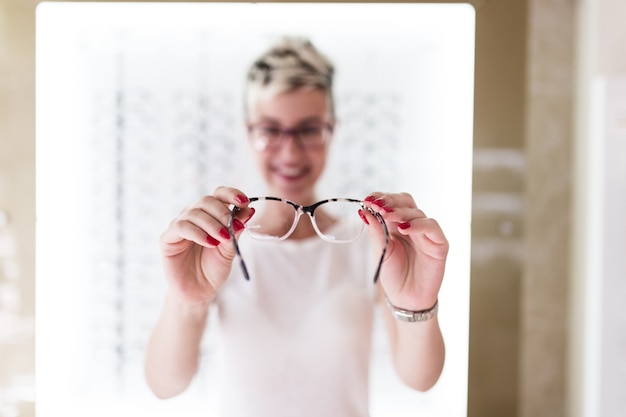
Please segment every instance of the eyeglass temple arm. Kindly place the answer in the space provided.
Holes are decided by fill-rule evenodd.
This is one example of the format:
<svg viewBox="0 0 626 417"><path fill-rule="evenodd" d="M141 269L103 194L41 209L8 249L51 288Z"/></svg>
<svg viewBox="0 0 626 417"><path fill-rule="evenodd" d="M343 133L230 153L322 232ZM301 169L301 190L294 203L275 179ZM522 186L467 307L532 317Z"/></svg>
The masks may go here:
<svg viewBox="0 0 626 417"><path fill-rule="evenodd" d="M376 284L378 280L382 266L386 253L389 241L389 234L388 229L386 223L380 214L372 211L375 216L381 225L384 231L385 237L385 241L378 265L375 273L373 282Z"/></svg>
<svg viewBox="0 0 626 417"><path fill-rule="evenodd" d="M236 254L240 261L240 265L245 279L250 282L250 276L247 268L240 251L234 231L233 226L233 220L235 216L240 210L238 207L234 207L231 212L229 219L228 225L228 229L231 237Z"/></svg>

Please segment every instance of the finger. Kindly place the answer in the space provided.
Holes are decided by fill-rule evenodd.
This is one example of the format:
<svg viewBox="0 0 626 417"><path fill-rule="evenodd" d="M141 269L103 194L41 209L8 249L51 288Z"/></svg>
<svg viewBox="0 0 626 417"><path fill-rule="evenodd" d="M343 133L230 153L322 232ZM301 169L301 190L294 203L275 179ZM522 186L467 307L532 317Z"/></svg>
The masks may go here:
<svg viewBox="0 0 626 417"><path fill-rule="evenodd" d="M381 245L383 244L385 239L385 235L383 227L379 219L373 213L366 209L362 210L359 210L359 215L366 226L371 239Z"/></svg>
<svg viewBox="0 0 626 417"><path fill-rule="evenodd" d="M203 247L211 248L217 246L220 242L212 236L208 235L206 231L189 221L181 219L176 219L161 236L160 241L163 252L166 256L180 253L189 247L189 243L194 243Z"/></svg>
<svg viewBox="0 0 626 417"><path fill-rule="evenodd" d="M162 244L175 244L184 239L205 247L213 247L217 246L222 242L229 240L231 236L226 225L230 216L230 211L224 203L212 196L204 196L195 204L186 210L170 224L167 231L162 235ZM236 224L234 228L238 231L243 229L243 224Z"/></svg>
<svg viewBox="0 0 626 417"><path fill-rule="evenodd" d="M187 219L197 225L204 228L210 234L209 226L218 227L214 231L219 231L221 227L214 222L218 222L223 227L227 228L231 212L228 204L235 204L226 201L221 197L217 197L213 195L208 195L203 197L179 216L182 219ZM247 201L244 205L248 205ZM230 197L234 198L232 194Z"/></svg>
<svg viewBox="0 0 626 417"><path fill-rule="evenodd" d="M417 218L410 221L398 224L397 229L400 234L407 235L412 235L416 236L428 245L432 247L432 251L431 255L444 258L446 256L449 248L449 243L442 229L437 221L431 218Z"/></svg>
<svg viewBox="0 0 626 417"><path fill-rule="evenodd" d="M215 197L224 203L228 204L232 204L238 207L244 207L249 203L249 199L247 195L239 189L231 187L220 186L215 189L213 194Z"/></svg>
<svg viewBox="0 0 626 417"><path fill-rule="evenodd" d="M230 210L222 204L209 208L213 211L209 212L200 207L195 207L187 211L181 218L190 222L204 230L207 234L219 239L220 241L224 241L230 239L230 234L228 228L228 224L231 214Z"/></svg>
<svg viewBox="0 0 626 417"><path fill-rule="evenodd" d="M371 210L379 214L389 223L402 223L410 221L414 219L427 218L427 215L421 210L417 208L400 207L396 207L380 206L372 205Z"/></svg>
<svg viewBox="0 0 626 417"><path fill-rule="evenodd" d="M244 228L245 223L251 218L254 213L254 209L247 207L250 201L246 194L236 188L220 186L216 188L213 195L203 197L198 203L199 207L216 219L224 226L229 238L230 234L228 227L232 213L227 205L232 205L239 208L233 220L233 230L237 236ZM222 238L226 238L226 234L220 226L218 233Z"/></svg>
<svg viewBox="0 0 626 417"><path fill-rule="evenodd" d="M239 236L241 232L245 229L245 225L256 212L254 208L250 207L245 207L240 209L238 208L234 208L231 214L232 220L229 219L229 226L232 227L232 230L235 237Z"/></svg>
<svg viewBox="0 0 626 417"><path fill-rule="evenodd" d="M382 192L373 192L367 195L363 200L366 204L367 205L373 201L384 195Z"/></svg>
<svg viewBox="0 0 626 417"><path fill-rule="evenodd" d="M243 225L244 225L252 218L256 211L253 207L245 207L240 209L239 209L234 217L236 219ZM241 231L236 228L238 227L234 227L235 231L238 232Z"/></svg>
<svg viewBox="0 0 626 417"><path fill-rule="evenodd" d="M366 207L390 208L403 207L418 208L412 196L407 193L399 193L387 194L379 192L375 192L367 196L364 200Z"/></svg>

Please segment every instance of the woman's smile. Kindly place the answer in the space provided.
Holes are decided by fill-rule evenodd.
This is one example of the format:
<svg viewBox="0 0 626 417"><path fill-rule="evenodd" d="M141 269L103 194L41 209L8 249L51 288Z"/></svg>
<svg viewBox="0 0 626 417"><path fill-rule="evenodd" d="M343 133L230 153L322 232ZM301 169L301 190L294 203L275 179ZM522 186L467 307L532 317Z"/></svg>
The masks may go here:
<svg viewBox="0 0 626 417"><path fill-rule="evenodd" d="M287 181L296 181L301 179L307 175L311 169L304 166L274 166L270 168L270 169L273 174Z"/></svg>

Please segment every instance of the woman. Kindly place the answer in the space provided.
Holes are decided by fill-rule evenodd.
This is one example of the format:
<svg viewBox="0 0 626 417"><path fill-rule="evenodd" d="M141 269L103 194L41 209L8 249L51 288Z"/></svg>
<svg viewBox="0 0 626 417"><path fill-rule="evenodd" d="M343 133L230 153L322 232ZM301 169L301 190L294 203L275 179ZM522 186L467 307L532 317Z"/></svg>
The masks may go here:
<svg viewBox="0 0 626 417"><path fill-rule="evenodd" d="M332 241L340 220L322 205L310 219L299 219L291 232L279 232L281 219L298 213L294 207L278 200L276 209L262 211L243 190L220 186L212 195L204 196L174 219L161 237L161 249L169 290L159 319L148 346L145 367L147 382L157 397L170 398L185 390L197 372L202 339L210 305L216 303L224 349L222 397L223 416L319 415L368 416L368 370L374 305L381 303L394 364L399 378L412 388L423 391L433 387L441 373L444 361L444 344L437 318L437 301L449 245L437 222L423 214L410 195L375 192L364 198L357 211L368 233L354 244L332 245L315 235L325 236ZM246 115L249 139L260 174L267 186L267 194L308 208L319 201L314 188L323 172L335 123L332 89L333 66L307 39L285 38L268 50L249 69L246 92ZM240 235L244 229L288 236L284 240L259 242L248 239L245 244L246 270L233 262L247 235ZM375 285L367 271L373 255L363 242L372 246L375 260L386 249L385 259Z"/></svg>

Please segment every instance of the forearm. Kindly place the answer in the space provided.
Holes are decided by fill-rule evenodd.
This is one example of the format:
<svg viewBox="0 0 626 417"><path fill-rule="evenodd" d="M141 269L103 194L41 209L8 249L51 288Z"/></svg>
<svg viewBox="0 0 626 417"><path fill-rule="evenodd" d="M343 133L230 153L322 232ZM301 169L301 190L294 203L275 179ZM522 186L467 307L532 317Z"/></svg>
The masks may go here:
<svg viewBox="0 0 626 417"><path fill-rule="evenodd" d="M198 368L200 352L200 346L208 314L209 303L196 304L192 306L181 304L172 294L168 294L160 317L148 343L145 359L145 374L148 385L155 395L161 398L168 398L177 395L186 389L196 373Z"/></svg>
<svg viewBox="0 0 626 417"><path fill-rule="evenodd" d="M400 379L410 387L420 391L425 391L431 388L437 381L442 371L445 358L445 347L438 321L436 316L422 322L406 322L395 319L385 304L383 307L386 326L389 336L394 366Z"/></svg>

